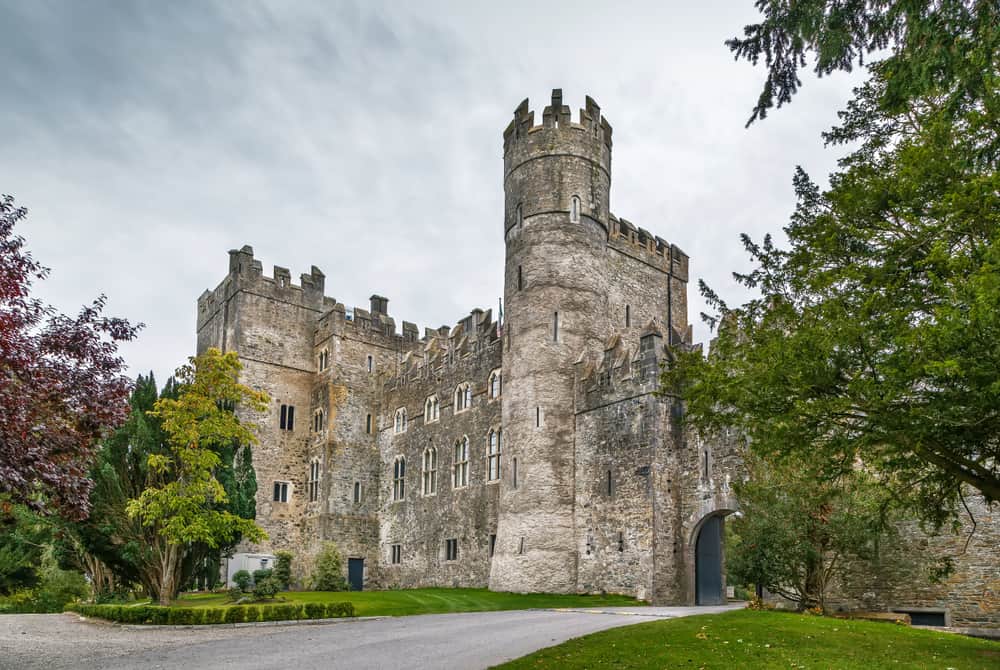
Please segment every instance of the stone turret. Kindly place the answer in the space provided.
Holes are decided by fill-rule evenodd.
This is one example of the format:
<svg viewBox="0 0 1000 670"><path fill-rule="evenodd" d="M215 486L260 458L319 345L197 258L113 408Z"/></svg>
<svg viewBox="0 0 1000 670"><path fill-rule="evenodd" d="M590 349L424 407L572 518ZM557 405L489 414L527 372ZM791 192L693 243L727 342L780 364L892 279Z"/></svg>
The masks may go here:
<svg viewBox="0 0 1000 670"><path fill-rule="evenodd" d="M597 350L608 331L605 255L609 217L611 128L589 96L576 124L572 122L569 107L562 104L562 91L556 89L538 127L526 100L514 111L514 118L504 134L505 236L506 245L503 421L506 465L501 490L496 548L489 586L495 590L573 592L576 588L576 550L573 532L575 415L573 365L582 350Z"/></svg>

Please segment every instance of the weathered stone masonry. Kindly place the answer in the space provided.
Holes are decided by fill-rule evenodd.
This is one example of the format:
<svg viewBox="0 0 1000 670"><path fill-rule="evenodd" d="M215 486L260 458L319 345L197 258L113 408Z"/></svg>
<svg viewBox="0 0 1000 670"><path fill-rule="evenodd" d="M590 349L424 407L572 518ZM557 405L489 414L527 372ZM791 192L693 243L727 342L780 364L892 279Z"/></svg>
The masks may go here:
<svg viewBox="0 0 1000 670"><path fill-rule="evenodd" d="M258 478L257 517L271 538L262 549L292 549L301 576L323 540L335 540L346 558L363 559L365 587L488 586L494 590L623 593L662 603L710 602L722 595L699 585L699 569L724 589L721 525L703 525L736 510L729 484L741 475L737 439L702 440L678 428L683 408L671 398L655 395L659 366L671 347L693 347L687 312L688 257L679 247L609 212L612 128L590 97L574 122L557 89L538 126L526 99L503 134L505 208L502 234L506 250L503 324L490 311L474 310L455 326L424 330L404 320L398 333L385 298L372 295L370 310L351 308L324 294L325 275L315 267L294 286L286 269L277 267L267 278L249 246L230 252L229 275L198 300L198 351L214 346L240 353L246 383L269 392L273 403L266 416L253 417L263 428L253 457ZM696 561L696 545L703 526L719 534L716 560ZM280 428L282 406L296 408L291 430ZM277 500L273 482L288 483L287 500Z"/></svg>

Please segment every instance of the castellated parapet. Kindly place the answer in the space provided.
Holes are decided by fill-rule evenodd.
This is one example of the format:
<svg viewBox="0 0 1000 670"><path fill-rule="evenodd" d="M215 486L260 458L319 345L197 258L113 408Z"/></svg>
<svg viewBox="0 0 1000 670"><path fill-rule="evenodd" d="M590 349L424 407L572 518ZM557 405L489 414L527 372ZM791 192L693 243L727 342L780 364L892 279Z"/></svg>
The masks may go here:
<svg viewBox="0 0 1000 670"><path fill-rule="evenodd" d="M296 580L302 583L323 540L335 540L357 588L464 586L519 592L621 593L664 604L716 603L725 600L723 518L736 509L731 485L742 477L740 438L727 434L705 440L682 427L683 404L657 392L660 366L677 349L695 347L687 312L688 256L675 244L610 212L612 129L595 101L588 96L575 121L557 88L538 125L526 99L503 134L504 242L503 316L476 308L453 324L423 328L390 315L388 298L373 293L367 308L347 305L325 294L325 276L315 265L293 285L290 270L276 266L268 278L250 246L230 252L227 276L198 299L198 351L214 346L240 353L245 382L271 395L269 411L251 418L260 425L260 443L253 451L258 484L257 519L271 537L258 550L289 549L295 553ZM678 236L691 228L680 224L672 229ZM963 617L957 604L952 620Z"/></svg>

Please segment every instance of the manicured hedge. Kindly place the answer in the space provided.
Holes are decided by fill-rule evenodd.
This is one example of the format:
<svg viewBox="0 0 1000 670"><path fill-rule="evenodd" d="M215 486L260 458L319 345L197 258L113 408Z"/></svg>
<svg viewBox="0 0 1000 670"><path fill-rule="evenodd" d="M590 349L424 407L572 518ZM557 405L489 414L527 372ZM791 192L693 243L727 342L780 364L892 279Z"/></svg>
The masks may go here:
<svg viewBox="0 0 1000 670"><path fill-rule="evenodd" d="M180 625L234 623L351 617L355 615L354 606L349 602L332 602L328 603L287 603L268 605L239 605L224 607L166 607L151 605L137 606L74 604L66 608L85 616L105 619L127 624L157 624Z"/></svg>

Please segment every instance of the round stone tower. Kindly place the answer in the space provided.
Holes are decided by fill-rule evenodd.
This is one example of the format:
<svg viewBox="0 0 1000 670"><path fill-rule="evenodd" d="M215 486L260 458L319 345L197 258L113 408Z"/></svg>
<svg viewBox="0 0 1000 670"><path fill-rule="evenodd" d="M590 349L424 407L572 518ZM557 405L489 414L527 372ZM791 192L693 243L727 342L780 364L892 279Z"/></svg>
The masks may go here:
<svg viewBox="0 0 1000 670"><path fill-rule="evenodd" d="M504 459L496 546L490 576L491 590L569 592L577 591L577 555L574 532L574 443L575 439L574 364L583 350L597 351L610 329L607 302L606 246L608 226L612 132L595 102L588 97L577 124L571 121L570 107L562 105L562 91L556 89L538 127L525 99L514 113L514 119L504 133L505 242L506 246L502 414Z"/></svg>

